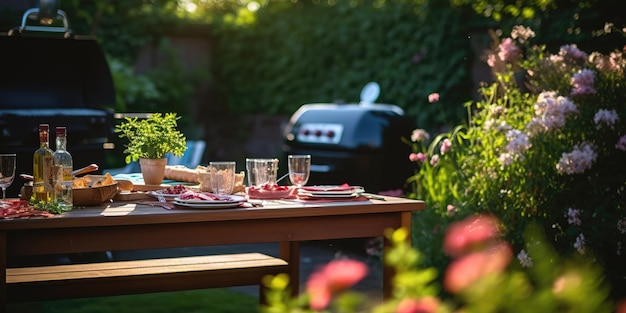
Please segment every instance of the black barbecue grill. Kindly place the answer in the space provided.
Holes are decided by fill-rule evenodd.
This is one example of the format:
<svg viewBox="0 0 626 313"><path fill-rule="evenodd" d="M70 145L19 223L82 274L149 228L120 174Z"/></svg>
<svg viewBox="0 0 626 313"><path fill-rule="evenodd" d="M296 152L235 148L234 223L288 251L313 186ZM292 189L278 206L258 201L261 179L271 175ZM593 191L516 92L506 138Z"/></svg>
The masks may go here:
<svg viewBox="0 0 626 313"><path fill-rule="evenodd" d="M39 123L48 123L53 131L55 126L66 126L68 134L67 148L72 154L75 167L81 167L94 163L104 165L104 150L113 133L114 119L112 108L115 104L115 93L109 68L101 48L94 38L73 36L67 36L68 32L64 31L56 36L50 34L40 35L25 32L23 27L16 31L12 31L7 35L0 35L0 59L3 63L0 80L0 153L17 153L17 173L32 173L32 154L39 147L38 128ZM17 179L6 194L16 196L22 182ZM51 149L54 149L55 136L52 130L50 138Z"/></svg>
<svg viewBox="0 0 626 313"><path fill-rule="evenodd" d="M404 188L407 179L412 173L413 167L408 158L411 148L402 141L402 137L409 138L415 126L414 120L404 115L402 109L394 105L382 104L362 103L343 104L323 103L302 105L292 116L284 132L284 144L283 153L288 154L311 154L311 174L307 185L321 185L346 183L363 186L367 191L377 192Z"/></svg>

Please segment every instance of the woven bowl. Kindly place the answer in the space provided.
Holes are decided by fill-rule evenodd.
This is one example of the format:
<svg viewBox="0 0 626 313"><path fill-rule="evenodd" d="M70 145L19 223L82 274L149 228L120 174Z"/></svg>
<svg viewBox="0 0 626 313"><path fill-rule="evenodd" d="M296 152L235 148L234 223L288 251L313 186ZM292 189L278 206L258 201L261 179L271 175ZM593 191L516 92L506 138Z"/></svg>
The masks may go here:
<svg viewBox="0 0 626 313"><path fill-rule="evenodd" d="M73 206L93 206L101 204L113 198L117 194L118 190L118 186L117 181L115 184L109 185L93 187L77 188L73 188Z"/></svg>

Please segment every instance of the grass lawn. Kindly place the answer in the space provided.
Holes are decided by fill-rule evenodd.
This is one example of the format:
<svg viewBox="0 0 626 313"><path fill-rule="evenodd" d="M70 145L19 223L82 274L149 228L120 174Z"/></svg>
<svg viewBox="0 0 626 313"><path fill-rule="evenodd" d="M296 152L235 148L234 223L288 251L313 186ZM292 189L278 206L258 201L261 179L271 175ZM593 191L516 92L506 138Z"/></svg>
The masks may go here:
<svg viewBox="0 0 626 313"><path fill-rule="evenodd" d="M197 312L226 313L237 313L258 312L258 298L250 295L226 288L220 289L211 289L136 295L93 298L79 299L33 303L13 304L9 305L7 313L145 313L193 313Z"/></svg>

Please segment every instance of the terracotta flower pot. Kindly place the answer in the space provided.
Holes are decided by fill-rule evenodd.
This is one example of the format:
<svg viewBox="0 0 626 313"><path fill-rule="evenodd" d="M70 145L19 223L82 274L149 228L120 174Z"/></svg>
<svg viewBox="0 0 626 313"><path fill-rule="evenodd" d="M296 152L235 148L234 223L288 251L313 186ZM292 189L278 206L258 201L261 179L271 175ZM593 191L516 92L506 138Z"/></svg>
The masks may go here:
<svg viewBox="0 0 626 313"><path fill-rule="evenodd" d="M139 161L143 178L146 185L161 185L164 178L165 167L167 164L167 158L155 159L143 159L142 157Z"/></svg>

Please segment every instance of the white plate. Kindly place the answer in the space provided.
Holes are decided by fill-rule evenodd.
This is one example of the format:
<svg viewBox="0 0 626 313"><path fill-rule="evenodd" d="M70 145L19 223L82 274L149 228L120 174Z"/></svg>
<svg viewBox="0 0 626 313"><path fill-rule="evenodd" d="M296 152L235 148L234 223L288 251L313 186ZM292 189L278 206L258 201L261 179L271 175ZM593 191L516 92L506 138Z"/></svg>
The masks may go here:
<svg viewBox="0 0 626 313"><path fill-rule="evenodd" d="M168 200L171 200L176 198L180 196L182 194L173 194L163 193L160 191L150 191L146 192L148 195L158 199L159 197L159 195Z"/></svg>
<svg viewBox="0 0 626 313"><path fill-rule="evenodd" d="M245 198L241 196L231 195L227 195L229 196L224 196L222 197L227 197L229 199L219 200L211 200L189 199L181 199L178 197L174 198L173 200L178 203L193 204L237 204L245 201Z"/></svg>
<svg viewBox="0 0 626 313"><path fill-rule="evenodd" d="M234 202L226 203L217 201L213 201L213 203L209 203L208 201L205 201L205 203L186 203L175 201L174 202L176 205L185 207L189 208L200 209L211 209L232 208L237 207L239 206L241 202Z"/></svg>
<svg viewBox="0 0 626 313"><path fill-rule="evenodd" d="M354 198L359 196L359 193L341 194L316 194L305 192L300 192L299 195L311 198L323 199L338 198Z"/></svg>
<svg viewBox="0 0 626 313"><path fill-rule="evenodd" d="M351 195L357 193L364 192L364 188L359 186L352 186L349 188L338 186L310 186L308 187L306 186L299 189L298 192L300 194L323 195Z"/></svg>

